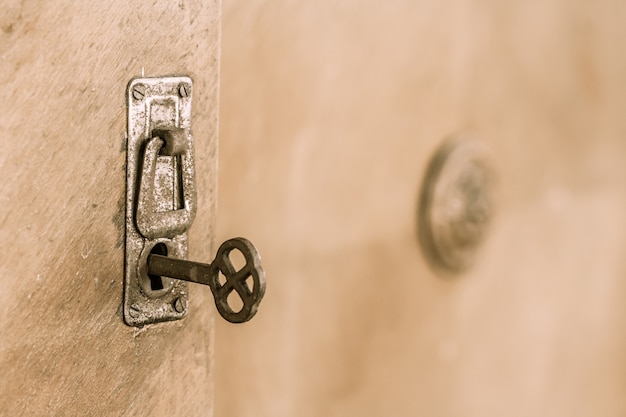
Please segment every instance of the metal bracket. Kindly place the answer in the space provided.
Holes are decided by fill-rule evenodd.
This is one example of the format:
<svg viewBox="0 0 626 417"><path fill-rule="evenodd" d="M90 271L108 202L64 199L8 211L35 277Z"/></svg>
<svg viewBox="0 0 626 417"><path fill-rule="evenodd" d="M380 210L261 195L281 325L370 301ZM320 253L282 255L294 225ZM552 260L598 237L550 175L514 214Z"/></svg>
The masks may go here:
<svg viewBox="0 0 626 417"><path fill-rule="evenodd" d="M187 282L148 274L147 265L148 256L152 254L172 256L183 259L187 258L188 246L187 231L195 218L196 202L193 139L191 134L192 80L188 77L164 77L160 78L135 78L129 82L127 92L128 122L127 153L126 235L124 304L124 320L130 326L140 326L156 322L182 319L187 313L188 287Z"/></svg>

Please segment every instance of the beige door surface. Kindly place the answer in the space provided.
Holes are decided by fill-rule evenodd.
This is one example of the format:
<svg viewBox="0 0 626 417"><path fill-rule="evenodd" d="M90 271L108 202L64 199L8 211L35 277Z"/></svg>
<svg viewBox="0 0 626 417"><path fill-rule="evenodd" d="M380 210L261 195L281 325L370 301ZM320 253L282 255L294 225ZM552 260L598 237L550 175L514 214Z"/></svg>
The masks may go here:
<svg viewBox="0 0 626 417"><path fill-rule="evenodd" d="M626 414L626 307L622 300L625 292L626 194L626 56L622 50L626 4L618 0L501 2L496 0L340 1L233 0L225 3L222 15L218 1L92 2L4 0L0 2L0 99L2 192L0 196L0 416L6 416L379 416L620 416ZM121 316L123 272L125 168L125 89L130 78L186 73L194 78L194 118L199 210L190 234L190 258L210 261L215 243L240 234L252 240L261 252L269 282L258 316L239 327L216 320L209 289L192 289L189 316L183 321L135 329L124 325ZM496 216L472 269L447 279L434 273L417 241L416 210L427 166L437 148L453 134L469 135L492 150L498 182ZM218 94L221 89L219 207L216 215ZM220 19L223 23L221 78L219 89Z"/></svg>
<svg viewBox="0 0 626 417"><path fill-rule="evenodd" d="M214 227L214 190L216 181L217 101L219 60L220 10L219 1L75 1L37 2L2 0L0 4L0 140L3 150L0 159L0 318L0 416L211 416L213 407L213 309L210 291L191 290L189 315L185 320L135 329L124 324L121 315L124 262L126 87L131 77L186 74L194 78L194 109L192 127L194 133L198 180L198 214L190 235L190 256L210 260Z"/></svg>
<svg viewBox="0 0 626 417"><path fill-rule="evenodd" d="M576 1L425 0L357 1L232 0L223 4L218 241L237 235L247 236L259 247L267 274L267 293L256 318L244 326L216 323L216 415L236 417L378 416L623 416L626 412L626 116L626 55L624 51L626 3L620 0ZM494 222L472 269L447 280L434 273L418 244L416 226L417 200L428 163L444 139L453 134L467 134L491 149L495 160L499 189Z"/></svg>

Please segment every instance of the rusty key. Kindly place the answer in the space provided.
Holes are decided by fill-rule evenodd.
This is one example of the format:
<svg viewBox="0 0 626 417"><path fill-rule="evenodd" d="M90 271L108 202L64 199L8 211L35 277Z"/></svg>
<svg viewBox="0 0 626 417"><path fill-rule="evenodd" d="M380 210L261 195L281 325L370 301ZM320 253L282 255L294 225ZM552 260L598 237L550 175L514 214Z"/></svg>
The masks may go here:
<svg viewBox="0 0 626 417"><path fill-rule="evenodd" d="M244 238L239 237L225 241L219 248L216 256L212 263L207 264L155 254L148 255L148 275L167 277L180 280L207 285L211 288L217 309L222 317L231 323L242 323L251 319L256 313L265 291L265 274L261 264L260 255L252 243ZM241 269L236 269L229 256L233 250L237 250L244 256L246 263ZM228 297L234 290L244 304L239 311L234 311L228 302ZM224 277L224 283L220 282L220 274Z"/></svg>

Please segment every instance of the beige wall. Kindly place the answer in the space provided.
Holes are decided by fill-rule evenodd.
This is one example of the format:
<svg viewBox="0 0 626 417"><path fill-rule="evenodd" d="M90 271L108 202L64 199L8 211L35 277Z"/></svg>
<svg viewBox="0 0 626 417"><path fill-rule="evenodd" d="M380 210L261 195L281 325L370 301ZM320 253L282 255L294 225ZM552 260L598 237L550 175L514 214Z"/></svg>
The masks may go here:
<svg viewBox="0 0 626 417"><path fill-rule="evenodd" d="M126 89L131 77L189 73L195 81L194 111L195 147L198 177L198 213L190 239L190 256L196 259L210 250L216 220L213 211L217 168L210 156L215 155L220 32L220 0L175 2L158 0L141 7L125 0L97 1L36 1L0 0L0 279L0 417L79 416L207 416L213 409L213 380L214 314L210 291L193 290L187 319L138 329L125 325L122 319L126 175Z"/></svg>
<svg viewBox="0 0 626 417"><path fill-rule="evenodd" d="M626 57L623 46L626 5L622 0L583 1L323 1L315 2L248 0L223 4L218 240L241 234L251 239L262 253L268 281L266 297L256 318L240 327L218 320L216 336L216 416L300 416L617 416L626 413L626 314L625 295L626 191ZM498 216L473 270L454 279L437 278L425 260L415 237L417 198L427 162L443 139L454 133L468 133L492 148L499 178Z"/></svg>

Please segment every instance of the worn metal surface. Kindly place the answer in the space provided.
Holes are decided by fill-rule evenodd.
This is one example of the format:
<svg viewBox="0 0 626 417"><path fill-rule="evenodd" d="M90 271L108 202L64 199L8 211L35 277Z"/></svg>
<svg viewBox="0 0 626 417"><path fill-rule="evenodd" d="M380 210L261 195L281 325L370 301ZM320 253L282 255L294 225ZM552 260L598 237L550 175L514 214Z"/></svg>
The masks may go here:
<svg viewBox="0 0 626 417"><path fill-rule="evenodd" d="M474 141L466 139L452 139L444 143L436 152L427 169L422 189L419 210L419 239L425 254L434 267L456 272L464 270L471 265L475 252L485 237L493 214L493 195L494 173L488 152L484 147Z"/></svg>
<svg viewBox="0 0 626 417"><path fill-rule="evenodd" d="M228 321L234 323L242 323L250 320L256 313L265 293L265 273L261 265L261 259L259 253L251 242L244 238L235 238L226 241L221 245L213 262L208 264L179 259L158 254L151 254L147 260L148 275L166 277L207 285L210 287L214 297L216 306L221 316ZM233 264L230 257L233 250L239 251L245 257L245 264L238 270ZM238 309L230 305L228 299L232 292L236 292L243 305ZM182 309L182 299L176 299L173 306L177 310ZM220 273L224 278L224 282L220 283ZM248 282L251 277L252 283Z"/></svg>
<svg viewBox="0 0 626 417"><path fill-rule="evenodd" d="M187 256L187 230L194 219L196 202L193 144L191 133L191 95L180 96L181 85L188 86L190 92L192 82L189 77L166 77L162 78L135 78L128 85L127 186L126 201L126 231L124 317L126 323L133 326L142 326L149 323L179 319L185 316L187 308L175 308L176 300L187 305L188 287L186 282L149 277L146 268L149 253L158 253L183 258Z"/></svg>
<svg viewBox="0 0 626 417"><path fill-rule="evenodd" d="M152 133L152 138L147 141L142 164L135 216L136 226L141 235L148 239L167 238L172 238L187 231L195 219L196 207L195 176L194 162L191 155L191 140L183 129L178 129L174 135L172 131L156 131ZM167 156L164 175L160 176L158 186L155 182L156 177L157 159L160 155ZM183 208L178 208L180 199L183 203ZM166 208L172 202L173 209ZM173 181L170 188L169 183L170 177ZM182 182L182 195L179 187Z"/></svg>

